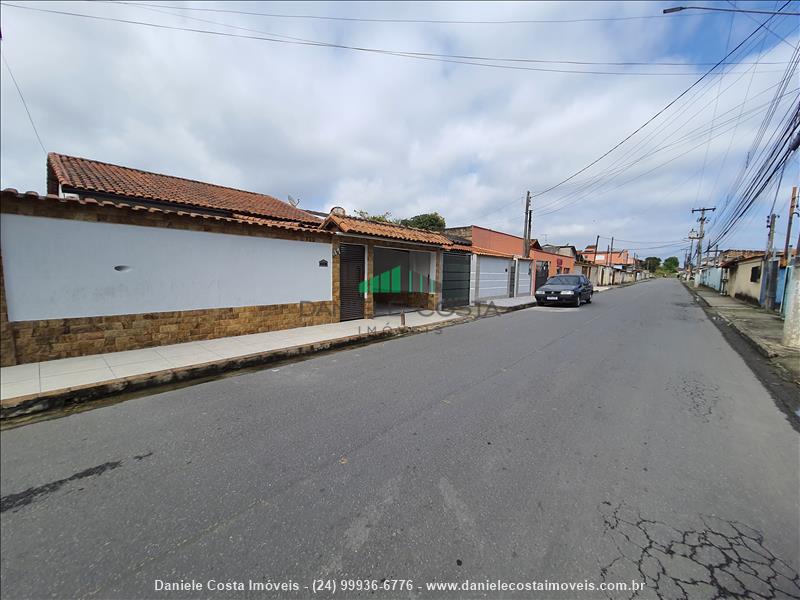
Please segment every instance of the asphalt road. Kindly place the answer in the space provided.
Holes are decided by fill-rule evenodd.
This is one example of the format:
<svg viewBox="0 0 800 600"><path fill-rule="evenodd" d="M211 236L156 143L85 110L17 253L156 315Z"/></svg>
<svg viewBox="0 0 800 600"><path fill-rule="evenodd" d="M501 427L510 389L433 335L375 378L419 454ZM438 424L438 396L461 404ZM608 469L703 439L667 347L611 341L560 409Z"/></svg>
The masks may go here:
<svg viewBox="0 0 800 600"><path fill-rule="evenodd" d="M630 592L576 591L525 592L426 591L425 582L646 582L645 598L799 597L798 435L768 392L677 280L657 280L597 295L595 302L577 309L536 308L321 356L289 365L201 384L2 432L2 597L59 598L310 597L314 579L413 580L413 590L357 594L338 589L335 596L407 597L574 598L629 597ZM299 592L155 591L155 580L296 583Z"/></svg>

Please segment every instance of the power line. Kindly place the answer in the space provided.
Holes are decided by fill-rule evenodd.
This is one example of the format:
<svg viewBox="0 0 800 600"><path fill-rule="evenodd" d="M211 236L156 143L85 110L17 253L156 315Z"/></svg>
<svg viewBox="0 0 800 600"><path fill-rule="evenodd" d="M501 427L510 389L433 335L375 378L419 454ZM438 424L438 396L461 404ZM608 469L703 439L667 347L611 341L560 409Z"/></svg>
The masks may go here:
<svg viewBox="0 0 800 600"><path fill-rule="evenodd" d="M770 33L777 38L783 43L793 49L796 47L792 44L785 38L774 31L770 27L765 27L765 30ZM758 24L758 19L750 15L751 14L744 13L745 17ZM727 0L730 5L735 6L735 5L731 0ZM779 2L776 0L776 7Z"/></svg>
<svg viewBox="0 0 800 600"><path fill-rule="evenodd" d="M187 27L182 27L150 22L40 8L3 2L2 6L53 14L142 26L167 30L183 31L208 35L246 39L292 45L323 47L430 61L501 69L540 72L616 76L690 76L697 75L697 71L689 72L658 72L595 70L581 70L525 66L513 64L500 64L489 62L476 62L480 60L506 60L490 58L461 59L458 55L453 55L391 50L369 47L354 46L314 40L308 40L270 33L261 36L238 34ZM221 25L247 30L247 28L217 23Z"/></svg>
<svg viewBox="0 0 800 600"><path fill-rule="evenodd" d="M713 130L718 126L728 125L733 122L733 130L741 123L747 121L756 116L760 110L772 104L773 100L748 110L747 112L721 122L706 129L699 127L686 134L672 143L664 144L628 163L613 169L609 168L604 171L610 174L606 177L609 182L633 166L665 150L683 145L687 142L708 132L716 139L727 132L731 127L714 134ZM586 183L580 185L576 191L564 195L552 202L540 205L539 217L554 213L567 208L584 199L591 194L596 197L598 189L602 188L604 184L597 187L599 181L605 175L602 173ZM706 142L702 142L648 170L620 183L612 188L604 191L599 195L604 195L614 190L624 186L667 165L701 147ZM780 85L775 84L756 95L756 97ZM723 115L733 111L738 107L734 107L722 113ZM781 98L797 91L796 89L782 95ZM671 134L662 139L666 141L675 134ZM619 164L619 158L614 164ZM744 114L749 115L743 119ZM571 196L576 198L568 200Z"/></svg>
<svg viewBox="0 0 800 600"><path fill-rule="evenodd" d="M718 66L723 63L741 49L744 54L744 49L749 45L749 41L759 29L756 29L738 45L719 61L702 77L693 83L693 84L636 130L605 153L575 173L553 186L541 192L537 192L534 196L540 196L567 183L599 162L625 143L659 116L675 104L693 88L694 88L708 75ZM587 188L603 177L605 172L611 172L619 162L629 156L638 148L649 141L657 132L676 119L683 113L676 113L672 117L660 125L636 144L622 156L618 158L602 172L592 178L587 182L579 186L579 190L573 193L579 193L580 188ZM568 194L548 203L538 204L538 212L545 208L551 208L559 203L560 200L570 196ZM707 82L702 85L689 96L689 101L698 96L703 89L710 89L711 83ZM508 203L495 207L483 216L505 209L509 203ZM760 25L763 27L770 20L768 19ZM537 216L544 216L540 211ZM615 176L622 172L618 170ZM739 78L745 74L743 73Z"/></svg>
<svg viewBox="0 0 800 600"><path fill-rule="evenodd" d="M708 160L715 120L716 120L722 82L722 77L720 77L719 82L718 92L715 99L711 123L711 127L709 130L709 136L704 155L701 172L697 188L695 203L699 202L700 193L702 189ZM736 15L734 12L731 17L726 43L726 53L729 47ZM724 65L722 68L724 75Z"/></svg>
<svg viewBox="0 0 800 600"><path fill-rule="evenodd" d="M766 26L775 15L771 16L762 23L720 61L715 66L710 69L701 77L647 121L633 132L609 150L599 157L560 182L540 192L538 192L533 196L540 196L561 186L573 179L599 162L625 143L673 105L695 87L721 64L736 52L756 34L760 30ZM782 11L792 0L788 0L780 8ZM539 217L550 213L539 213ZM549 212L554 212L561 209L556 209Z"/></svg>
<svg viewBox="0 0 800 600"><path fill-rule="evenodd" d="M800 61L800 45L793 52L792 59L781 80L771 105L764 118L747 155L747 159L729 190L723 208L710 232L720 227L715 243L727 237L752 207L759 196L768 186L778 168L782 169L794 151L791 141L798 128L800 107L792 113L794 102L785 115L778 123L769 139L762 149L757 152L763 138L777 110L789 81L793 78ZM759 165L740 195L738 193L751 166ZM738 194L740 198L735 204L731 204L732 198Z"/></svg>
<svg viewBox="0 0 800 600"><path fill-rule="evenodd" d="M698 79L649 119L626 137L596 159L558 183L534 195L540 196L553 190L566 183L587 170L599 162L620 147L671 107L679 100L700 83L730 56L740 48L774 17L771 16L743 40L732 50ZM781 8L785 8L792 0L787 0Z"/></svg>
<svg viewBox="0 0 800 600"><path fill-rule="evenodd" d="M727 237L750 211L759 197L770 185L775 175L784 168L786 164L796 150L792 144L792 140L800 127L800 105L793 105L782 120L783 124L779 124L772 136L775 140L761 154L768 153L759 165L757 172L752 176L740 198L733 212L725 221L722 228L713 241L712 245L718 244ZM772 116L768 115L765 121L771 120Z"/></svg>
<svg viewBox="0 0 800 600"><path fill-rule="evenodd" d="M620 17L593 17L570 19L519 19L497 20L466 20L444 19L410 19L386 18L343 17L323 15L303 14L269 13L228 9L191 7L118 1L113 1L108 3L138 6L146 6L206 12L224 13L275 18L320 20L333 21L379 23L412 24L482 24L497 25L520 24L545 24L624 21L657 19L664 18L663 14ZM679 15L685 17L699 15Z"/></svg>
<svg viewBox="0 0 800 600"><path fill-rule="evenodd" d="M676 12L690 9L697 10L701 10L718 12L737 13L744 13L768 15L795 16L800 16L800 13L794 12L782 12L735 8L731 9L717 7L697 6L688 6L684 7L680 6L678 7L663 9L663 14L671 14Z"/></svg>
<svg viewBox="0 0 800 600"><path fill-rule="evenodd" d="M710 197L714 198L720 178L723 172L734 141L738 130L738 121L737 126L733 131L712 188ZM764 50L764 46L766 42L767 34L766 30L761 39L758 54L756 60L756 64L759 62ZM752 70L745 93L744 97L745 103L749 96L752 85L755 75L755 70ZM740 110L740 118L744 108L744 102ZM778 0L776 0L775 6L777 9ZM735 7L735 3L729 2ZM721 211L724 211L724 205ZM749 18L754 18L746 15ZM724 203L727 203L727 199Z"/></svg>
<svg viewBox="0 0 800 600"><path fill-rule="evenodd" d="M5 54L2 54L2 59L7 69L20 98L38 142L44 153L48 154L43 143L28 106L21 89L6 58Z"/></svg>
<svg viewBox="0 0 800 600"><path fill-rule="evenodd" d="M560 64L584 66L592 65L609 66L707 66L717 63L695 62L631 61L589 61L568 59L564 60L548 59L493 57L484 56L408 51L389 51L405 54L438 58L447 58L501 62L514 62L544 64ZM308 39L280 35L261 30L248 28L222 22L191 17L178 13L159 10L152 7L162 7L174 10L196 10L188 7L164 7L164 5L151 5L142 3L124 2L119 2L111 0L84 0L94 2L102 2L108 4L117 4L144 8L151 11L201 22L288 39L307 42L313 41ZM786 61L762 62L753 63L743 62L723 63L727 64L750 65L754 64L771 65L779 65L786 64Z"/></svg>

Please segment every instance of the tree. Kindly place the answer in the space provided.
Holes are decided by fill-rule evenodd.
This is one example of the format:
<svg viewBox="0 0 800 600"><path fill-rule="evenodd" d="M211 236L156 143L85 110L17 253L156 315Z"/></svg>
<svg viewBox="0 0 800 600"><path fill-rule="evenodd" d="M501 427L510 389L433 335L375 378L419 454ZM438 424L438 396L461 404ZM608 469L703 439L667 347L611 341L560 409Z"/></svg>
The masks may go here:
<svg viewBox="0 0 800 600"><path fill-rule="evenodd" d="M675 256L666 258L663 263L663 268L667 271L672 273L677 272L679 264L679 259Z"/></svg>
<svg viewBox="0 0 800 600"><path fill-rule="evenodd" d="M405 219L401 219L397 222L403 226L412 227L433 231L443 231L446 226L445 219L437 212L427 213L418 215Z"/></svg>
<svg viewBox="0 0 800 600"><path fill-rule="evenodd" d="M658 257L653 256L645 258L645 263L645 267L649 272L653 273L659 268L661 264L661 259Z"/></svg>
<svg viewBox="0 0 800 600"><path fill-rule="evenodd" d="M361 209L357 209L353 212L360 218L374 221L389 222L394 222L391 218L391 213L387 211L387 212L380 214L372 215L368 213L368 211Z"/></svg>

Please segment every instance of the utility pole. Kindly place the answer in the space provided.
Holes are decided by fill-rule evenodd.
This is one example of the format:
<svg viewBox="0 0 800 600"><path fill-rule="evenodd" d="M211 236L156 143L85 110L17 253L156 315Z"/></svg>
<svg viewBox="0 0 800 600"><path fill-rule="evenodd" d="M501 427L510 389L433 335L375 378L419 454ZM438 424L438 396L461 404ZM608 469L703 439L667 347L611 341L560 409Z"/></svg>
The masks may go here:
<svg viewBox="0 0 800 600"><path fill-rule="evenodd" d="M789 254L790 248L791 229L792 229L793 218L797 209L798 189L796 185L792 189L792 193L788 218L786 237L785 236L784 252L783 256L787 269L791 267Z"/></svg>
<svg viewBox="0 0 800 600"><path fill-rule="evenodd" d="M595 272L596 276L596 285L602 285L602 270L599 266L597 261L597 257L599 249L599 233L596 237L596 242L594 248L594 252L592 262L596 267ZM590 266L590 279L592 271ZM598 276L598 270L601 272Z"/></svg>
<svg viewBox="0 0 800 600"><path fill-rule="evenodd" d="M797 254L792 262L787 262L787 269L792 269L791 287L784 295L787 305L784 312L785 316L782 341L784 346L800 349L800 254ZM800 248L800 234L798 237L798 248Z"/></svg>
<svg viewBox="0 0 800 600"><path fill-rule="evenodd" d="M704 216L707 211L715 212L715 207L705 208L692 209L692 213L698 212L702 213L699 219L700 227L697 246L697 252L698 256L697 261L697 273L695 274L694 287L699 287L699 277L701 269L702 249L702 244L704 236L704 227L705 223L708 219Z"/></svg>
<svg viewBox="0 0 800 600"><path fill-rule="evenodd" d="M528 259L530 251L531 219L531 195L529 190L526 197L524 224L523 256Z"/></svg>
<svg viewBox="0 0 800 600"><path fill-rule="evenodd" d="M608 257L608 261L611 267L611 284L613 287L614 283L615 276L613 265L613 252L614 238L612 235Z"/></svg>
<svg viewBox="0 0 800 600"><path fill-rule="evenodd" d="M688 252L687 258L688 264L688 270L687 281L691 280L694 270L693 264L695 248L695 240L699 239L697 232L693 229L691 229L688 234L688 237L690 241L690 246Z"/></svg>
<svg viewBox="0 0 800 600"><path fill-rule="evenodd" d="M774 310L777 273L777 269L772 269L775 265L774 256L774 237L776 220L779 216L773 213L768 216L768 228L769 232L768 236L767 247L764 258L762 272L762 276L764 279L764 305L767 310Z"/></svg>

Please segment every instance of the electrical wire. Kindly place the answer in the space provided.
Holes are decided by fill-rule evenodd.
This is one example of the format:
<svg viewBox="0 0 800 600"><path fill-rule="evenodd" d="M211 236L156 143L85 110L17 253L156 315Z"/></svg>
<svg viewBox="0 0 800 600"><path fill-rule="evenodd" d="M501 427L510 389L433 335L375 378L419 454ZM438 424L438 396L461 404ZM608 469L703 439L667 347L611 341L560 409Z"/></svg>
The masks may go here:
<svg viewBox="0 0 800 600"><path fill-rule="evenodd" d="M538 197L562 186L604 159L632 138L669 109L707 78L720 65L752 39L754 35L775 17L772 15L762 23L713 66L708 70L697 80L673 99L636 129L608 150L592 161L583 167L557 183L543 190L532 195L532 197ZM788 0L780 8L781 11L792 2Z"/></svg>
<svg viewBox="0 0 800 600"><path fill-rule="evenodd" d="M669 164L703 146L702 142L646 171L627 180L609 189L602 190L608 183L631 167L665 150L685 145L688 141L704 135L706 132L713 133L713 128L733 122L733 126L714 135L710 139L716 139L730 130L758 115L760 110L770 105L770 101L707 129L698 128L669 144L664 144L631 162L621 166L607 178L607 182L601 185L583 186L592 189L579 190L561 197L561 199L572 197L572 199L560 202L555 207L553 203L539 207L535 215L539 217L554 213L565 209L590 196L599 197L626 185ZM776 86L776 84L756 96ZM799 90L794 90L787 95Z"/></svg>
<svg viewBox="0 0 800 600"><path fill-rule="evenodd" d="M698 72L659 72L567 69L526 66L514 64L501 64L490 62L479 62L475 60L465 60L427 53L389 50L377 48L357 46L297 38L270 33L262 36L239 34L187 27L182 27L150 22L48 9L20 5L2 1L1 6L53 14L162 29L188 32L214 36L229 37L282 44L330 48L436 62L510 70L612 76L695 76Z"/></svg>
<svg viewBox="0 0 800 600"><path fill-rule="evenodd" d="M634 155L637 150L645 145L678 118L685 115L686 107L712 87L713 83L710 79L693 90L685 99L686 106L682 111L675 110L673 115L658 125L626 151L616 158L604 169L581 184L573 191L552 200L539 203L535 206L535 215L540 216L542 209L549 209L562 202L566 199L587 190L595 188L602 179L608 177L610 173L612 178L618 176L622 171L617 168L627 158ZM498 212L507 208L508 203L494 207L482 217L486 217L494 212ZM708 104L700 108L694 115L684 119L684 124L689 122L700 113ZM725 92L747 73L741 75L724 90ZM741 51L744 55L749 47L749 43L742 46ZM669 139L669 135L660 139ZM569 205L575 203L570 201Z"/></svg>
<svg viewBox="0 0 800 600"><path fill-rule="evenodd" d="M235 14L276 18L321 20L332 21L378 23L411 24L466 24L471 25L480 24L497 25L520 24L546 24L625 21L668 18L670 16L661 14L620 17L596 17L569 19L518 19L496 20L466 20L444 19L415 19L381 18L343 17L322 15L304 14L269 13L228 9L192 7L118 1L109 3L139 6L148 6L196 11ZM673 15L682 17L699 16L689 13L681 15Z"/></svg>
<svg viewBox="0 0 800 600"><path fill-rule="evenodd" d="M3 52L2 58L22 103L39 145L44 153L47 154L47 151L43 143L29 108L22 91L16 79L4 53Z"/></svg>

